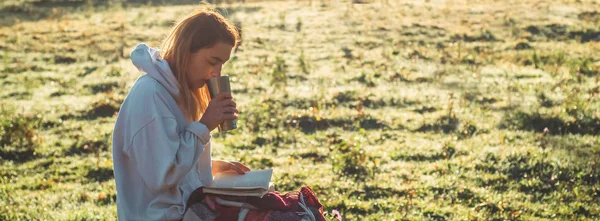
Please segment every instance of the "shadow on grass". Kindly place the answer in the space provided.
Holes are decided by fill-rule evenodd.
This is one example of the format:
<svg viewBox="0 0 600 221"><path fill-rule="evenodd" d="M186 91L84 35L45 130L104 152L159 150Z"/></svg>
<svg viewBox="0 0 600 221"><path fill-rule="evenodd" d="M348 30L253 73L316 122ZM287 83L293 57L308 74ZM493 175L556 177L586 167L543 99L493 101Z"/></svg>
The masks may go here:
<svg viewBox="0 0 600 221"><path fill-rule="evenodd" d="M454 132L458 127L460 123L459 119L457 117L451 116L450 117L446 116L443 116L433 122L427 123L418 128L416 131L421 132L426 132L431 131L435 132L442 131L446 133Z"/></svg>
<svg viewBox="0 0 600 221"><path fill-rule="evenodd" d="M360 198L364 200L378 199L383 198L391 198L389 197L396 198L396 199L400 197L408 195L408 191L404 190L399 190L392 188L382 188L374 186L365 186L363 190L358 190L352 191L349 195L349 197Z"/></svg>
<svg viewBox="0 0 600 221"><path fill-rule="evenodd" d="M600 41L600 31L592 29L580 30L571 30L572 28L566 25L560 24L549 24L543 26L531 25L525 28L525 31L532 33L528 40L531 41L541 40L566 41L572 39L578 39L582 43L593 41Z"/></svg>
<svg viewBox="0 0 600 221"><path fill-rule="evenodd" d="M280 105L283 107L292 107L300 109L307 109L322 106L328 107L331 106L342 106L355 109L359 104L366 108L377 109L384 107L390 107L401 108L410 106L415 104L417 102L401 98L375 98L367 96L363 97L359 96L355 91L348 91L344 92L341 92L337 94L331 99L303 98L295 98L282 100L268 99L264 100L263 103L270 104Z"/></svg>
<svg viewBox="0 0 600 221"><path fill-rule="evenodd" d="M559 116L547 116L536 112L532 113L520 111L516 111L514 112L509 112L505 114L504 119L500 125L500 129L517 129L541 132L546 128L554 134L585 134L594 135L600 133L600 119L587 115L581 115L573 121L566 121L569 119L562 118Z"/></svg>
<svg viewBox="0 0 600 221"><path fill-rule="evenodd" d="M329 158L327 155L321 154L317 152L306 152L308 153L303 153L296 155L299 157L303 159L309 159L313 161L314 162L319 162L317 163L324 162Z"/></svg>
<svg viewBox="0 0 600 221"><path fill-rule="evenodd" d="M91 181L103 182L114 178L114 173L112 168L106 168L103 167L99 168L95 168L91 170L90 169L86 175L86 178Z"/></svg>
<svg viewBox="0 0 600 221"><path fill-rule="evenodd" d="M0 160L4 161L5 160L11 161L17 163L23 163L32 160L36 159L36 155L34 154L35 152L33 148L22 148L18 149L10 148L3 147L0 152Z"/></svg>
<svg viewBox="0 0 600 221"><path fill-rule="evenodd" d="M106 97L98 100L90 105L89 109L82 111L74 113L64 114L59 118L63 121L71 119L82 121L89 120L94 120L99 118L110 117L117 115L121 105L123 102L123 98L116 97L112 97L109 95Z"/></svg>
<svg viewBox="0 0 600 221"><path fill-rule="evenodd" d="M313 133L319 130L324 130L335 127L339 128L343 128L345 130L363 129L370 130L387 128L391 128L388 125L375 118L371 117L364 117L363 119L355 118L339 118L327 119L321 118L317 119L316 117L304 115L306 116L302 116L292 117L292 119L286 120L283 125L287 127L299 128L302 132L307 133Z"/></svg>
<svg viewBox="0 0 600 221"><path fill-rule="evenodd" d="M478 178L478 182L481 186L488 187L492 186L495 190L503 192L513 189L532 196L534 201L542 201L548 196L557 193L569 193L562 195L562 200L566 202L573 201L577 194L573 194L574 191L585 192L593 198L599 199L600 197L596 186L600 183L600 169L597 162L592 162L590 167L589 160L581 164L569 163L571 164L562 163L557 160L551 160L547 156L528 153L525 154L519 153L512 154L502 160L493 153L488 153L481 161L476 164L475 169L482 172L500 175L488 179Z"/></svg>
<svg viewBox="0 0 600 221"><path fill-rule="evenodd" d="M445 143L442 148L438 151L433 153L414 153L410 152L400 153L396 153L391 156L391 159L395 161L397 160L410 161L417 161L421 162L426 161L431 162L440 160L449 159L459 156L467 155L469 154L463 151L458 151L455 146L451 143Z"/></svg>

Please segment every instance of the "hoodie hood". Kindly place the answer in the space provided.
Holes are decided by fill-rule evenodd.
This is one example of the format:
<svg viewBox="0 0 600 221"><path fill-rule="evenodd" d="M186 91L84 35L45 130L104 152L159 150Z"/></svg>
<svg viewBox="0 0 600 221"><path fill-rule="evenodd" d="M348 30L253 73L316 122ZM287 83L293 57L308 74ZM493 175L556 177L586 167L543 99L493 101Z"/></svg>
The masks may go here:
<svg viewBox="0 0 600 221"><path fill-rule="evenodd" d="M180 95L179 85L176 78L171 70L167 61L161 58L160 59L159 50L151 48L147 45L142 43L137 45L135 49L132 51L130 56L133 64L141 71L144 72L159 82L169 93L176 100L178 100Z"/></svg>

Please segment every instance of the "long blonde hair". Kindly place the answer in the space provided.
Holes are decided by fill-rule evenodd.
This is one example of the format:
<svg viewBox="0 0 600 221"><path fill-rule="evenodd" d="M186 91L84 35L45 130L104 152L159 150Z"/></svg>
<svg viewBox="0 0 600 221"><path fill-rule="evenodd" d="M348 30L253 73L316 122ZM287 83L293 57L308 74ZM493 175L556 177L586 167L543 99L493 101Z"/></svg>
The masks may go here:
<svg viewBox="0 0 600 221"><path fill-rule="evenodd" d="M189 88L185 72L188 65L188 60L192 53L194 53L203 48L208 48L213 46L219 42L230 44L235 47L240 41L240 36L238 30L225 18L213 9L205 6L196 10L185 17L174 26L162 44L161 49L161 55L168 63L173 73L179 84L180 93L180 97L175 98L177 102L187 119L191 121L198 121L206 109L210 100L209 92L206 86L195 90Z"/></svg>

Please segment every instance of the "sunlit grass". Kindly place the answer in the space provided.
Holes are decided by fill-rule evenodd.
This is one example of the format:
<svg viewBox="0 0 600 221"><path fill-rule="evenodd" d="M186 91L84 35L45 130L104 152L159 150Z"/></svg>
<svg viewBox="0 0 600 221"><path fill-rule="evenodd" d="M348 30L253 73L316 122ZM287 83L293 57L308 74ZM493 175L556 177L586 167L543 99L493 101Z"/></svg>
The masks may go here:
<svg viewBox="0 0 600 221"><path fill-rule="evenodd" d="M317 192L327 211L338 210L346 220L575 220L598 219L600 215L600 166L597 157L600 152L597 135L600 122L599 90L600 6L596 1L521 1L508 4L504 1L375 1L343 2L324 1L221 3L220 10L243 29L243 42L223 71L232 77L232 90L240 111L239 129L227 134L214 134L213 158L242 161L255 169L274 167L273 180L281 192L294 191L307 184ZM0 6L0 14L6 15L0 24L0 97L2 101L0 109L0 220L116 220L115 192L109 139L120 103L135 80L141 75L127 58L135 45L142 42L157 48L175 20L194 9L194 5L126 4L91 5L82 4L77 7L37 7L25 1L8 1Z"/></svg>

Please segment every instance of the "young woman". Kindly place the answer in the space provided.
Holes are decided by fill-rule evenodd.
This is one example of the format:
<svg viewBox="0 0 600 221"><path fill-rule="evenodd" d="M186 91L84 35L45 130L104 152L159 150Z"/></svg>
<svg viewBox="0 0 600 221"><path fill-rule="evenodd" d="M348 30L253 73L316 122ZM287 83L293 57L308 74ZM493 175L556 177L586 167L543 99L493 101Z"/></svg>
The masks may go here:
<svg viewBox="0 0 600 221"><path fill-rule="evenodd" d="M113 133L113 154L114 172L117 191L117 208L119 220L181 220L186 210L186 200L195 189L209 184L212 180L212 175L219 172L235 171L241 174L251 169L240 163L211 159L210 132L225 120L236 119L238 111L230 93L222 93L210 100L205 83L207 79L220 76L223 64L229 59L232 49L239 41L239 33L231 23L214 11L203 8L192 13L176 24L164 42L160 52L143 44L138 45L131 54L132 63L146 74L137 79L121 107Z"/></svg>

